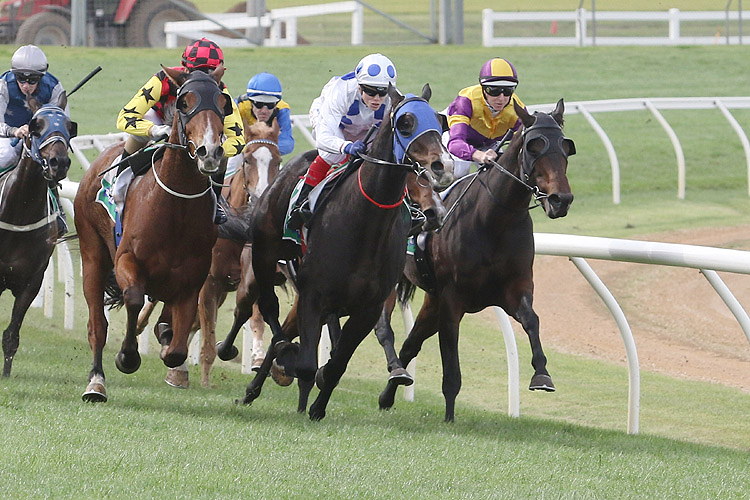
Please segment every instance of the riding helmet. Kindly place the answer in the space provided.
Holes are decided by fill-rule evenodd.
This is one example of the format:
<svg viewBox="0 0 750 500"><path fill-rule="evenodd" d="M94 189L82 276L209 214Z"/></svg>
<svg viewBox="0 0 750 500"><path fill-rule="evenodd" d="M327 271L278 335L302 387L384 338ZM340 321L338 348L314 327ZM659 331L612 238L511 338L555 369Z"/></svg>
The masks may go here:
<svg viewBox="0 0 750 500"><path fill-rule="evenodd" d="M44 75L48 68L48 62L45 54L40 48L34 45L24 45L16 50L11 59L11 70L26 73L38 75Z"/></svg>
<svg viewBox="0 0 750 500"><path fill-rule="evenodd" d="M500 86L515 87L518 83L518 78L517 73L513 65L505 59L501 58L493 58L486 62L482 67L479 74L479 84L486 86Z"/></svg>
<svg viewBox="0 0 750 500"><path fill-rule="evenodd" d="M379 53L366 55L357 65L355 71L355 75L357 82L361 85L365 85L382 88L387 88L389 83L395 87L396 83L397 75L395 67L389 58Z"/></svg>
<svg viewBox="0 0 750 500"><path fill-rule="evenodd" d="M248 81L247 88L247 94L250 99L254 101L273 103L278 102L282 97L282 87L280 81L275 75L267 72L263 72L255 75Z"/></svg>
<svg viewBox="0 0 750 500"><path fill-rule="evenodd" d="M205 38L195 41L186 47L182 57L182 65L190 71L197 70L206 70L215 69L223 63L223 53L219 46L213 42Z"/></svg>

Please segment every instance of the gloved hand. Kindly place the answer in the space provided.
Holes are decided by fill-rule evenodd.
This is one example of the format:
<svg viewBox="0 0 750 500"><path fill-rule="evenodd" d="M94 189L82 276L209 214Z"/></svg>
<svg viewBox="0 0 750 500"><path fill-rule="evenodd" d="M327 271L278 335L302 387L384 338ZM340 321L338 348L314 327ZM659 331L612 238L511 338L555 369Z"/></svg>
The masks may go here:
<svg viewBox="0 0 750 500"><path fill-rule="evenodd" d="M345 153L354 156L358 155L366 150L366 146L361 140L357 140L353 142L345 145L343 149Z"/></svg>
<svg viewBox="0 0 750 500"><path fill-rule="evenodd" d="M149 136L152 138L158 138L164 135L168 137L171 133L171 125L153 125L149 130Z"/></svg>

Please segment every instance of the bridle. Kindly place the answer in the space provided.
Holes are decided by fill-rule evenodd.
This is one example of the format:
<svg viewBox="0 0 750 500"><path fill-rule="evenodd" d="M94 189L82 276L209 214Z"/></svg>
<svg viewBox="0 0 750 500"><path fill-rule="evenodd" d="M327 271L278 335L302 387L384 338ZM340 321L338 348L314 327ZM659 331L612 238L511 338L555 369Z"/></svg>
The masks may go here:
<svg viewBox="0 0 750 500"><path fill-rule="evenodd" d="M44 157L41 153L46 147L57 142L62 142L66 149L70 148L70 140L75 134L77 128L70 120L62 109L53 105L44 105L35 113L32 119L43 123L43 127L38 134L34 133L30 134L30 146L23 142L23 147L22 158L27 157L42 167L42 174L47 181L54 181L51 171L51 166L48 159Z"/></svg>

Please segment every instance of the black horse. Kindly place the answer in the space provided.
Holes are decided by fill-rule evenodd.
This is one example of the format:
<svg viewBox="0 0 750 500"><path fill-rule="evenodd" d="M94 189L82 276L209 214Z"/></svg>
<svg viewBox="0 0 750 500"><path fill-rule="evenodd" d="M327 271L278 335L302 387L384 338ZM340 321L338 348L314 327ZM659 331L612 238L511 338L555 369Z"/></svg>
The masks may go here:
<svg viewBox="0 0 750 500"><path fill-rule="evenodd" d="M300 263L297 282L299 292L297 332L280 326L278 299L274 290L277 260L297 258L298 247L281 239L290 194L314 152L291 161L261 197L256 206L253 229L253 267L259 295L258 307L273 333L273 339L263 364L248 388L243 402L249 404L260 395L261 387L275 358L302 383L311 385L317 369L317 348L322 324L326 323L338 330L340 316L350 316L342 329L331 333L340 339L331 359L321 371L318 380L321 392L310 409L310 419L322 420L329 399L355 349L376 323L385 301L403 272L407 236L412 222L403 202L408 176L412 172L425 168L439 185L446 178L452 178L452 168L446 169L445 159L452 165L440 140L440 128L435 113L427 102L430 92L426 85L421 97L404 97L394 89L388 89L393 107L389 120L381 126L362 165L344 176L323 205L315 211L306 240L306 252ZM299 349L288 341L298 333L300 337ZM242 323L243 319L236 316L233 331ZM403 154L394 155L400 146Z"/></svg>
<svg viewBox="0 0 750 500"><path fill-rule="evenodd" d="M415 284L426 291L424 303L400 352L399 359L405 367L419 352L426 339L438 332L443 371L442 389L446 402L445 421L453 421L455 400L462 384L458 354L459 324L464 314L478 312L489 306L499 306L520 323L528 335L532 350L532 365L535 371L529 390L556 390L546 367L546 360L539 338L539 318L532 308L534 243L529 206L532 196L540 202L549 218L566 216L573 198L566 174L568 157L576 152L574 143L562 134L564 104L561 98L552 114L538 112L532 115L516 105L516 111L524 126L522 133L516 132L499 162L482 169L473 178L466 177L451 190L444 201L452 210L443 228L429 238L425 251L426 260L431 263L432 275L418 268L413 257L408 260L404 273L411 283L403 282L401 299L406 299ZM378 399L382 409L392 408L397 385L390 380ZM378 322L378 336L393 336L388 313Z"/></svg>
<svg viewBox="0 0 750 500"><path fill-rule="evenodd" d="M68 98L64 94L57 105L38 106L37 102L30 102L34 114L29 124L29 134L24 140L23 152L18 166L0 176L0 293L7 289L11 291L15 298L9 326L3 333L2 342L4 357L3 376L10 376L13 360L19 346L19 332L27 310L40 289L46 269L56 243L58 233L57 218L60 213L51 189L66 176L70 165L69 150L69 139L75 136L76 126L63 112Z"/></svg>

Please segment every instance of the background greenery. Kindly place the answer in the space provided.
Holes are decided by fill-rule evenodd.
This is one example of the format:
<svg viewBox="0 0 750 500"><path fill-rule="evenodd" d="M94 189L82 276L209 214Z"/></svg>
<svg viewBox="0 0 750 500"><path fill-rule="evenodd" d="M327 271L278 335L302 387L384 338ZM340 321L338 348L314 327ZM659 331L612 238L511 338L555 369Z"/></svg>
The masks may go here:
<svg viewBox="0 0 750 500"><path fill-rule="evenodd" d="M469 315L463 323L461 344L463 383L453 426L444 424L437 341L428 341L419 358L416 403L397 402L392 412L377 411L377 395L383 385L385 364L374 336L363 343L332 398L326 419L315 424L295 412L296 389L267 384L260 399L250 408L233 405L249 380L235 363L218 362L210 390L198 387L198 367L191 368L193 387L177 392L163 384L165 368L156 355L148 355L135 375L119 374L112 361L122 339L122 313L113 314L105 361L110 401L100 406L80 402L92 359L85 335L85 305L78 290L76 328L73 332L62 329L62 293L57 293L56 318L48 319L34 308L27 317L11 378L0 380L0 418L5 443L0 458L4 498L248 498L394 498L744 498L750 490L748 467L750 396L736 389L642 373L641 435L626 436L627 368L548 350L549 367L559 391L553 394L521 392L521 419L507 418L505 356L498 328L483 315ZM252 74L266 69L279 75L294 113L303 114L330 76L346 73L367 52L382 51L396 62L401 90L417 92L426 81L432 83L434 108L445 108L460 88L474 83L479 66L490 57L503 55L515 63L521 76L519 94L526 104L636 97L738 96L748 93L748 47L497 48L496 47L381 46L277 49L226 49L227 85L236 96ZM748 224L747 168L739 140L718 111L664 112L682 140L688 168L686 201L676 198L676 163L669 139L645 111L596 115L616 146L622 169L622 204L612 205L608 158L599 140L581 116L569 115L565 133L576 141L579 155L571 158L569 174L576 199L567 218L550 222L535 212L537 231L628 237L670 229ZM105 69L71 98L71 111L83 134L113 132L117 112L161 64L177 65L180 50L46 48L52 71L69 89L99 63ZM531 378L529 343L519 334L522 384ZM220 311L219 337L228 330L233 300ZM0 299L0 309L7 318L13 300L7 292ZM738 109L732 112L748 130L750 113ZM0 47L0 60L8 60L15 47ZM298 137L298 152L309 147Z"/></svg>

